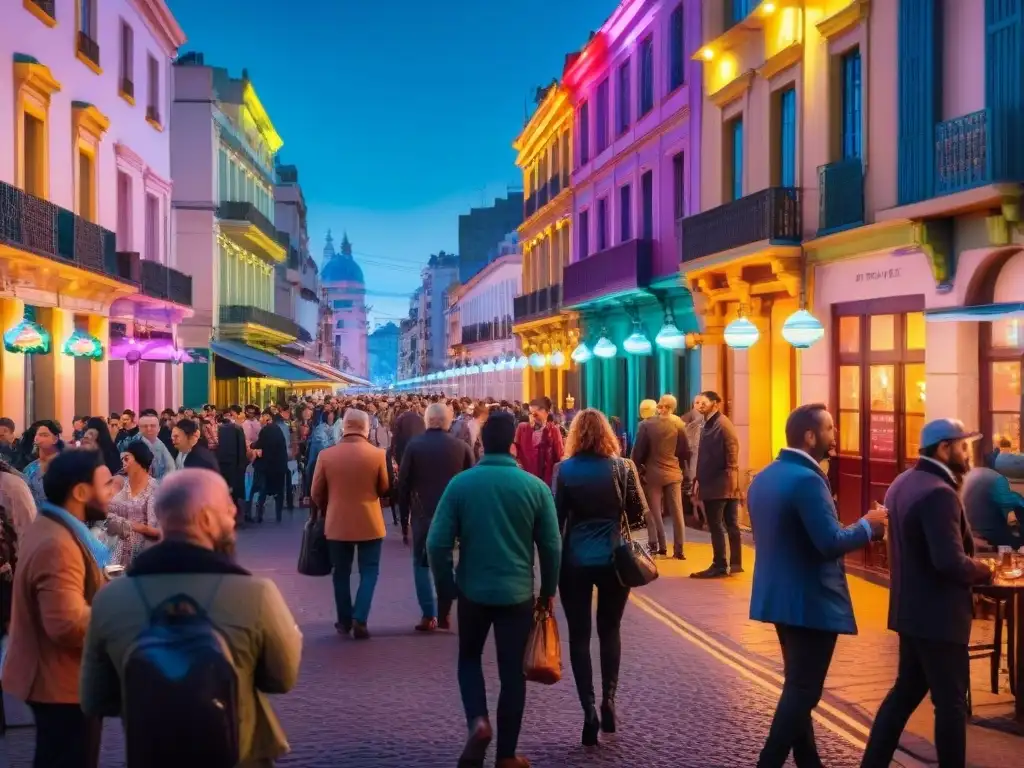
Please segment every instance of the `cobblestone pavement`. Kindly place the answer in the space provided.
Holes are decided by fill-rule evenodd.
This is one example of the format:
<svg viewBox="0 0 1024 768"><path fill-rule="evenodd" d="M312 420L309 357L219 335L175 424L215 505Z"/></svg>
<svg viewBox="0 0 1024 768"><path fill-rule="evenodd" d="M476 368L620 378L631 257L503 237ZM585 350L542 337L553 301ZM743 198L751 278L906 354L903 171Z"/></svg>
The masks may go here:
<svg viewBox="0 0 1024 768"><path fill-rule="evenodd" d="M305 634L303 668L296 691L273 699L294 751L279 764L305 768L380 768L454 766L465 732L455 673L457 637L445 632L422 637L411 630L418 617L408 553L392 527L385 545L382 573L369 623L373 639L361 643L336 636L329 580L298 577L294 567L300 532L299 519L241 532L241 561L258 574L276 580ZM582 721L564 645L565 679L552 688L531 684L520 749L537 766L744 768L752 766L767 731L776 696L731 664L683 639L668 624L633 604L627 609L623 630L624 656L619 696L620 734L606 738L601 748L586 750L578 744ZM825 765L836 768L858 765L860 750L836 733L818 725L818 742ZM30 766L32 729L15 729L3 741L11 767ZM120 724L106 723L102 767L122 767ZM497 683L491 643L485 656L490 700L496 701ZM714 584L712 590L733 589L729 584ZM719 592L720 599L743 598Z"/></svg>

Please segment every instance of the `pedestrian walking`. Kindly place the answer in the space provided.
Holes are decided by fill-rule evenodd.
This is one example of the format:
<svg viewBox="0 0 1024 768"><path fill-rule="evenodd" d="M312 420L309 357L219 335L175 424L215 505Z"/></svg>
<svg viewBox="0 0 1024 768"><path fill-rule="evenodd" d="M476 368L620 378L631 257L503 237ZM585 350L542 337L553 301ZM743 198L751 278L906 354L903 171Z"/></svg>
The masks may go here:
<svg viewBox="0 0 1024 768"><path fill-rule="evenodd" d="M122 470L126 479L111 500L108 508L110 517L124 519L129 527L124 537L117 537L112 562L127 568L148 544L157 540L160 534L154 511L154 496L159 483L151 475L153 455L148 446L139 440L128 440L121 452Z"/></svg>
<svg viewBox="0 0 1024 768"><path fill-rule="evenodd" d="M974 560L974 538L958 491L970 467L971 444L981 433L967 431L961 421L941 419L927 423L921 431L919 461L896 478L884 496L889 515L890 588L888 627L899 635L897 679L879 708L866 747L862 768L888 767L908 720L929 692L935 709L934 741L940 768L962 768L966 763L966 735L970 673L969 644L973 614L972 586L992 581L991 569Z"/></svg>
<svg viewBox="0 0 1024 768"><path fill-rule="evenodd" d="M691 455L684 469L683 499L684 517L692 516L700 526L705 517L701 513L699 502L695 500L693 492L699 450L700 438L704 422L702 410L708 408L704 403L705 397L699 393L694 399L690 410L682 416L689 446Z"/></svg>
<svg viewBox="0 0 1024 768"><path fill-rule="evenodd" d="M559 466L555 488L555 500L560 527L563 531L562 563L559 590L569 632L570 659L579 699L584 711L584 724L581 739L584 746L597 745L599 729L609 734L616 731L615 700L618 684L621 655L620 627L630 590L619 581L613 562L615 548L621 541L622 526L643 520L649 511L635 466L618 456L620 445L604 415L595 409L584 409L573 420L565 448L566 457ZM602 690L600 714L596 705L590 649L592 597L595 587L597 591L596 625L599 640Z"/></svg>
<svg viewBox="0 0 1024 768"><path fill-rule="evenodd" d="M83 449L97 451L106 465L111 474L116 476L121 471L121 455L118 445L123 444L117 442L110 436L110 432L102 418L98 417L91 417L86 420L80 447ZM134 435L125 439L124 444L138 438L137 430Z"/></svg>
<svg viewBox="0 0 1024 768"><path fill-rule="evenodd" d="M22 438L22 450L33 451L36 458L25 464L20 464L24 478L30 489L38 507L46 503L44 480L52 461L65 449L61 436L62 426L54 420L40 420L31 425Z"/></svg>
<svg viewBox="0 0 1024 768"><path fill-rule="evenodd" d="M433 402L425 411L426 432L411 440L406 448L397 483L397 496L399 507L403 511L402 524L403 541L408 544L410 523L415 586L422 617L415 629L428 632L438 628L450 629L450 600L437 601L426 551L427 535L439 501L452 478L473 466L474 458L470 446L450 433L452 415L447 405Z"/></svg>
<svg viewBox="0 0 1024 768"><path fill-rule="evenodd" d="M742 546L738 520L738 504L740 496L739 469L739 443L735 427L722 411L722 399L714 391L705 391L700 405L703 409L704 423L701 433L694 486L694 495L703 505L712 539L713 561L710 568L691 574L691 578L705 579L725 577L732 573L742 573Z"/></svg>
<svg viewBox="0 0 1024 768"><path fill-rule="evenodd" d="M651 551L661 555L667 555L667 541L663 519L665 512L670 516L673 528L673 558L684 561L685 531L682 500L683 470L690 458L690 450L683 421L676 415L677 399L669 393L660 397L655 415L641 422L630 457L640 471L648 504L647 521Z"/></svg>
<svg viewBox="0 0 1024 768"><path fill-rule="evenodd" d="M276 519L280 524L285 503L285 486L288 467L288 448L284 432L272 411L268 409L263 412L263 424L256 441L249 446L255 453L255 472L254 483L250 500L250 508L255 505L255 519L257 523L262 523L267 499L272 496L275 501Z"/></svg>
<svg viewBox="0 0 1024 768"><path fill-rule="evenodd" d="M178 421L172 431L172 441L178 452L175 462L176 469L191 468L199 468L208 469L215 472L219 472L219 465L213 452L201 442L202 438L199 426L195 420L185 418Z"/></svg>
<svg viewBox="0 0 1024 768"><path fill-rule="evenodd" d="M370 420L365 412L353 408L344 412L341 443L321 450L314 473L311 496L318 512L325 515L325 531L333 573L333 585L337 616L336 629L342 635L351 633L355 639L369 639L367 624L380 568L381 551L386 532L380 498L389 491L384 451L369 443ZM359 584L353 605L350 580L354 561L358 566Z"/></svg>
<svg viewBox="0 0 1024 768"><path fill-rule="evenodd" d="M104 519L113 491L111 474L96 452L72 448L53 458L43 479L45 498L34 521L26 528L19 542L19 558L14 580L10 636L2 683L3 691L26 702L34 714L36 742L33 768L88 768L98 763L99 724L85 715L80 705L79 686L83 644L90 617L90 605L106 579L104 570L109 561L109 551L88 530L87 523Z"/></svg>
<svg viewBox="0 0 1024 768"><path fill-rule="evenodd" d="M440 599L458 599L459 654L458 677L469 734L459 764L463 768L482 767L493 733L489 718L482 664L483 648L493 625L501 690L497 710L497 768L529 768L529 760L516 754L527 692L523 664L535 607L550 610L557 585L561 547L556 513L550 487L540 479L520 471L509 452L516 434L516 419L507 413L492 413L481 430L485 456L475 467L454 477L441 498L427 537L427 552ZM540 561L540 593L534 598L534 548ZM453 571L453 555L456 538L460 541L458 571Z"/></svg>
<svg viewBox="0 0 1024 768"><path fill-rule="evenodd" d="M175 468L174 460L166 445L160 439L160 425L158 413L152 409L146 409L141 412L138 420L139 432L133 441L144 441L154 457L150 471L154 479L159 480ZM128 445L127 441L122 446Z"/></svg>
<svg viewBox="0 0 1024 768"><path fill-rule="evenodd" d="M834 421L823 404L809 404L795 409L786 420L786 445L776 459L755 477L748 492L749 510L757 549L750 606L750 619L774 625L781 646L785 680L768 735L757 764L759 768L782 768L791 752L798 768L823 766L816 747L811 714L820 699L839 634L856 634L857 629L842 557L865 546L874 538L882 538L886 510L877 507L851 526L841 526L826 476L819 465L835 441Z"/></svg>
<svg viewBox="0 0 1024 768"><path fill-rule="evenodd" d="M286 603L272 580L254 576L234 561L236 509L230 488L219 474L201 469L186 469L168 476L156 494L155 511L164 539L138 556L125 578L114 580L96 598L85 639L81 683L81 710L89 717L124 717L128 766L207 766L235 732L238 768L264 768L290 748L266 695L287 693L297 682L303 638ZM189 605L197 618L187 624L161 623L163 609ZM226 669L233 692L217 700L215 716L210 716L211 703L205 694L220 683ZM148 655L155 642L180 665L171 675ZM220 660L204 643L227 644Z"/></svg>
<svg viewBox="0 0 1024 768"><path fill-rule="evenodd" d="M238 520L243 522L244 516L246 491L245 486L245 475L248 463L245 433L241 425L243 418L243 411L240 405L232 405L225 413L218 430L216 455L219 471L230 489L235 500Z"/></svg>

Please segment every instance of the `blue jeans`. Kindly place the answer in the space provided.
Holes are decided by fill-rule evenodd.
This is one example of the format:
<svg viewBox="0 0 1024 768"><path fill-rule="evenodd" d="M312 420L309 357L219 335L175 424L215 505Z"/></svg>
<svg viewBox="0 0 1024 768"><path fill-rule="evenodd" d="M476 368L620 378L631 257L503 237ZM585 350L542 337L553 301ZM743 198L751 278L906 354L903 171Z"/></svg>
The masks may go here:
<svg viewBox="0 0 1024 768"><path fill-rule="evenodd" d="M376 540L360 542L328 541L328 549L333 571L333 583L338 623L348 627L353 621L366 624L379 574L383 539ZM359 584L353 609L350 585L353 560L357 560L359 575Z"/></svg>
<svg viewBox="0 0 1024 768"><path fill-rule="evenodd" d="M428 565L425 565L423 555L416 552L414 547L413 557L414 579L416 595L421 611L421 615L425 618L437 618L437 604L431 571Z"/></svg>

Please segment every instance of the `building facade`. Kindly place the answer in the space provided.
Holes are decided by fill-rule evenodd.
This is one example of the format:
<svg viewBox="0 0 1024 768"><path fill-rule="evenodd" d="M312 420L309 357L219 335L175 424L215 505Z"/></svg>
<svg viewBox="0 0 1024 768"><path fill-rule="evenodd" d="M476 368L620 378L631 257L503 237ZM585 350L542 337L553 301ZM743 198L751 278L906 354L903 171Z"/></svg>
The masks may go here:
<svg viewBox="0 0 1024 768"><path fill-rule="evenodd" d="M458 264L458 281L466 282L485 265L493 254L493 248L507 233L515 231L523 219L523 192L509 191L504 198L496 198L492 207L472 208L469 213L460 215L458 226L459 249Z"/></svg>
<svg viewBox="0 0 1024 768"><path fill-rule="evenodd" d="M579 339L575 313L562 311L562 270L571 262L572 224L572 192L571 181L574 113L569 93L562 84L556 82L538 91L536 109L513 144L517 154L517 164L523 173L525 195L523 221L519 228L519 238L522 245L522 294L515 299L513 312L514 328L522 348L537 364L522 371L522 400L527 401L538 396L547 396L561 408L567 396L580 397L577 366L569 355Z"/></svg>
<svg viewBox="0 0 1024 768"><path fill-rule="evenodd" d="M334 343L338 350L341 371L366 379L368 374L367 347L368 328L365 283L362 270L354 258L349 238L344 233L339 252L335 252L332 235L328 232L323 254L323 267L321 273L321 281L327 293L329 304L334 314Z"/></svg>
<svg viewBox="0 0 1024 768"><path fill-rule="evenodd" d="M518 251L511 251L490 262L467 282L453 288L450 315L453 319L449 355L443 377L435 377L436 387L460 396L479 398L492 397L499 401L519 399L525 367L519 363L521 356L518 340L513 332L512 312L514 299L521 293L522 257Z"/></svg>
<svg viewBox="0 0 1024 768"><path fill-rule="evenodd" d="M299 337L292 343L290 351L303 356L314 357L321 311L320 305L319 272L309 252L309 241L307 223L307 207L299 180L298 169L293 165L279 165L275 168L276 180L274 188L274 222L277 230L288 235L288 251L285 261L275 267L275 313L294 320L299 324Z"/></svg>
<svg viewBox="0 0 1024 768"><path fill-rule="evenodd" d="M447 363L448 351L446 343L447 331L446 305L449 289L459 282L460 261L458 256L442 251L429 257L428 263L422 272L422 290L420 294L419 320L420 326L420 366L422 373L431 373L443 371Z"/></svg>
<svg viewBox="0 0 1024 768"><path fill-rule="evenodd" d="M399 343L400 331L399 327L392 321L378 327L368 336L369 379L374 386L381 387L386 387L395 383L397 379L399 359Z"/></svg>
<svg viewBox="0 0 1024 768"><path fill-rule="evenodd" d="M572 355L581 364L583 384L578 403L620 418L630 435L636 430L639 400L669 392L685 402L698 387L699 354L686 351L685 334L698 330L689 291L679 282L677 219L700 206L701 142L701 67L690 59L701 45L701 3L675 0L624 0L581 52L570 59L562 77L575 109L575 168L572 174L573 204L572 260L562 272L562 305L579 314L580 341Z"/></svg>
<svg viewBox="0 0 1024 768"><path fill-rule="evenodd" d="M0 412L22 429L37 418L56 419L68 430L74 414L107 415L111 409L168 406L180 402L179 356L176 335L178 322L191 313L192 285L188 276L173 268L170 219L171 169L169 137L166 128L171 63L185 37L163 0L116 1L104 3L38 2L7 3L0 26L0 49L6 53L5 76L0 78L0 119L8 129L0 132L0 303L4 347L0 354Z"/></svg>

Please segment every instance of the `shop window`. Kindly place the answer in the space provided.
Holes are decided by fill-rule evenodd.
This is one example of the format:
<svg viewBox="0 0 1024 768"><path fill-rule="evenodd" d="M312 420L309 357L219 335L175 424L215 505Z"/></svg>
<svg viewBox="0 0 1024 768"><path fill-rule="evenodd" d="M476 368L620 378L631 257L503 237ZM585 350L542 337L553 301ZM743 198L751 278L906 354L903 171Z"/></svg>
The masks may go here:
<svg viewBox="0 0 1024 768"><path fill-rule="evenodd" d="M906 349L912 351L925 349L926 341L926 322L923 312L912 312L905 315L906 338Z"/></svg>
<svg viewBox="0 0 1024 768"><path fill-rule="evenodd" d="M861 405L861 379L859 365L844 365L839 368L839 414L838 437L840 450L843 454L854 455L860 455Z"/></svg>
<svg viewBox="0 0 1024 768"><path fill-rule="evenodd" d="M860 352L860 332L861 324L859 316L844 316L839 318L839 350L840 354L856 354Z"/></svg>
<svg viewBox="0 0 1024 768"><path fill-rule="evenodd" d="M871 365L869 371L870 405L869 436L870 442L869 449L870 457L875 460L892 461L897 459L896 442L896 421L895 410L896 404L895 365Z"/></svg>
<svg viewBox="0 0 1024 768"><path fill-rule="evenodd" d="M1020 418L1022 366L1020 360L1006 360L990 362L991 392L991 413L990 420L993 446L998 447L1001 440L1010 440L1013 452L1021 452Z"/></svg>
<svg viewBox="0 0 1024 768"><path fill-rule="evenodd" d="M923 363L908 363L904 367L905 454L908 458L918 456L920 447L919 440L921 430L925 422L926 384L925 367ZM908 325L908 340L909 338L909 323Z"/></svg>
<svg viewBox="0 0 1024 768"><path fill-rule="evenodd" d="M872 315L869 319L869 339L871 352L891 351L896 349L896 315Z"/></svg>
<svg viewBox="0 0 1024 768"><path fill-rule="evenodd" d="M1011 318L994 321L991 328L991 347L999 349L1015 349L1024 347L1024 320L1017 318Z"/></svg>

